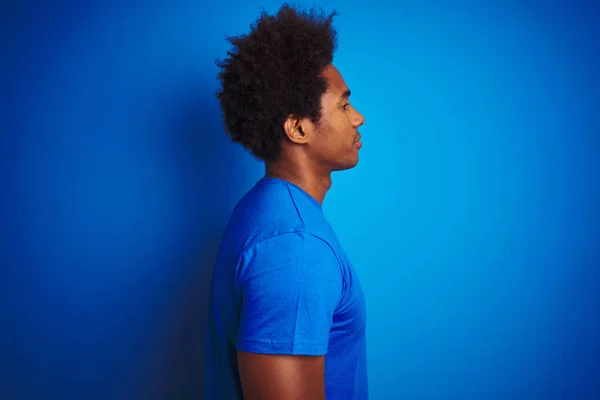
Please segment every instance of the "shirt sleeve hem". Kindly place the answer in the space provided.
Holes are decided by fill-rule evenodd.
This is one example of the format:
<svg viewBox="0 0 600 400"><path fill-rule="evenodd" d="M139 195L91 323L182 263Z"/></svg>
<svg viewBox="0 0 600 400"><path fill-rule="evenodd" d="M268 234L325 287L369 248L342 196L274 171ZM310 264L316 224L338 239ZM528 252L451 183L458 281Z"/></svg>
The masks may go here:
<svg viewBox="0 0 600 400"><path fill-rule="evenodd" d="M267 340L245 339L237 342L237 349L241 351L264 354L301 355L307 355L318 356L325 355L327 352L328 342L322 342L301 341L279 340Z"/></svg>

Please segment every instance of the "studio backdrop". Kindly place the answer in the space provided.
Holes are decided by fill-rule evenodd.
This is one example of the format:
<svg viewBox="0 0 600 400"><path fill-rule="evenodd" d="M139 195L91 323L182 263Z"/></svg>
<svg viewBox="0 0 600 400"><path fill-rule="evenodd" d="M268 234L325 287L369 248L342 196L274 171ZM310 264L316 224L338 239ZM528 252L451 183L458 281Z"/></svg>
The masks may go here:
<svg viewBox="0 0 600 400"><path fill-rule="evenodd" d="M323 209L361 278L368 306L368 364L371 399L600 399L600 214L599 210L600 90L600 11L594 2L327 1L321 4L326 12L339 11L334 20L340 42L334 61L352 92L352 103L366 118L359 164L352 170L335 173ZM263 175L263 166L225 136L217 97L217 61L230 49L225 37L246 33L262 9L274 14L282 3L268 1L90 2L18 3L0 6L0 44L2 205L0 351L0 399L202 399L204 381L205 323L212 264L229 215L237 201Z"/></svg>

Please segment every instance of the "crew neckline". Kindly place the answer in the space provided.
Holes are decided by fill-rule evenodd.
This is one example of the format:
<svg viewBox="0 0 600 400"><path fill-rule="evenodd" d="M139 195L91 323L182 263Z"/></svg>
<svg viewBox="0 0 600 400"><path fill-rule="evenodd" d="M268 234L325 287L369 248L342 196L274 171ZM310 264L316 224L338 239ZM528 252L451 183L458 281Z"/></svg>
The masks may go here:
<svg viewBox="0 0 600 400"><path fill-rule="evenodd" d="M280 178L272 177L262 177L258 182L258 184L269 183L278 183L293 187L300 191L303 195L307 197L315 206L322 210L322 206L316 199L303 189L297 185L289 181Z"/></svg>

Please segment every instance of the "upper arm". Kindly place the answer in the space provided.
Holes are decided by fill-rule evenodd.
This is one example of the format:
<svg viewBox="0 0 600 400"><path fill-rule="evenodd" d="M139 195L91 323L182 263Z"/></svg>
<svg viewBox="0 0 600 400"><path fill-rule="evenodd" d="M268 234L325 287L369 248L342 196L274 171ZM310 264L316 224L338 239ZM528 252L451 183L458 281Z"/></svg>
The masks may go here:
<svg viewBox="0 0 600 400"><path fill-rule="evenodd" d="M242 388L245 400L325 400L324 370L324 356L307 356L260 354L238 351L238 366Z"/></svg>
<svg viewBox="0 0 600 400"><path fill-rule="evenodd" d="M238 276L237 290L240 301L239 328L235 340L237 349L248 352L264 354L307 355L317 356L326 354L334 312L341 298L342 288L342 277L338 261L333 251L326 242L309 234L295 233L281 235L263 242L247 251L242 259L243 267Z"/></svg>
<svg viewBox="0 0 600 400"><path fill-rule="evenodd" d="M246 252L243 258L243 269L239 271L237 289L240 300L240 318L238 334L235 341L238 352L238 367L245 397L249 393L251 399L319 399L324 397L324 357L327 351L334 312L341 298L342 288L342 277L336 255L326 242L309 234L295 233L282 235L266 241Z"/></svg>

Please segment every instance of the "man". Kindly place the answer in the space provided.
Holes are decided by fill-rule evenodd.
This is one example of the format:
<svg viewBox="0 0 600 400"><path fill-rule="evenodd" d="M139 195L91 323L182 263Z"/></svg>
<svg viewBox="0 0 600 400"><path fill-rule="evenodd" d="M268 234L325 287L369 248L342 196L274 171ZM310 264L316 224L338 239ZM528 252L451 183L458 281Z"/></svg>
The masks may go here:
<svg viewBox="0 0 600 400"><path fill-rule="evenodd" d="M226 60L219 62L221 89L218 94L224 116L225 126L233 141L241 144L265 164L265 176L239 201L224 232L213 277L207 349L207 399L285 400L368 399L366 359L366 306L359 280L322 210L322 203L331 184L330 173L355 167L362 144L358 130L365 118L349 103L350 90L332 62L337 36L331 26L334 13L326 17L314 10L306 12L284 5L274 17L263 13L249 34L228 39L234 47Z"/></svg>

